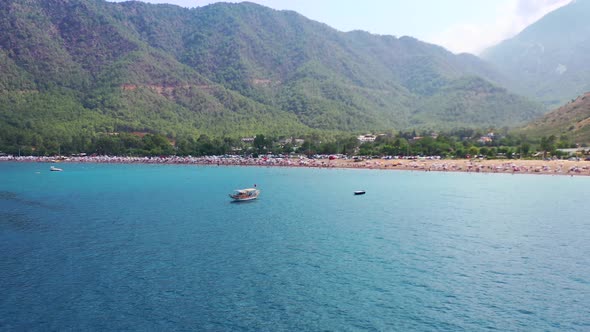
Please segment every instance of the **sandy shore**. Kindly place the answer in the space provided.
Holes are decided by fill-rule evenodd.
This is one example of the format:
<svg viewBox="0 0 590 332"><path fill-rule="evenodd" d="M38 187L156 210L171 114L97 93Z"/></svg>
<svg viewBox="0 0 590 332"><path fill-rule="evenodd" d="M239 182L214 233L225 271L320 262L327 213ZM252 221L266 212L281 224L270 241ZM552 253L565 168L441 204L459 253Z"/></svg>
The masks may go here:
<svg viewBox="0 0 590 332"><path fill-rule="evenodd" d="M326 163L338 168L357 168L380 169L423 171L463 172L484 173L532 174L559 175L590 175L590 162L586 161L554 160L549 161L537 160L469 160L465 159L451 160L430 160L426 159L408 160L392 160L372 159L365 161L339 160L323 161Z"/></svg>
<svg viewBox="0 0 590 332"><path fill-rule="evenodd" d="M492 160L442 159L438 160L428 159L415 159L411 160L401 159L372 159L366 160L336 159L278 158L211 157L130 157L94 156L92 157L71 157L65 158L45 157L0 157L0 161L13 162L67 163L101 163L124 164L177 164L200 165L237 166L285 167L339 168L366 169L447 172L497 173L516 174L534 174L580 176L590 176L590 161L552 160L548 161L538 160Z"/></svg>

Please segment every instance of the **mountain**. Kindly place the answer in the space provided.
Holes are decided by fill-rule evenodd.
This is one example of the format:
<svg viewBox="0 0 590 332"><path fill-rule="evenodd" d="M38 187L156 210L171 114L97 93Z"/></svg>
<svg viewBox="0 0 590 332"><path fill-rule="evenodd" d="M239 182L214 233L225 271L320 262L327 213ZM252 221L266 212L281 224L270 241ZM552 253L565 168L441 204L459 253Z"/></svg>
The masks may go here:
<svg viewBox="0 0 590 332"><path fill-rule="evenodd" d="M492 63L509 77L511 81L502 81L506 85L518 92L541 101L550 106L560 105L585 92L590 90L590 62L588 56L590 49L590 0L577 0L548 14L513 38L505 41L483 52L481 57Z"/></svg>
<svg viewBox="0 0 590 332"><path fill-rule="evenodd" d="M564 135L574 142L586 142L590 141L590 92L588 92L563 106L556 109L524 127L522 131L531 136L548 136L553 135L559 137Z"/></svg>
<svg viewBox="0 0 590 332"><path fill-rule="evenodd" d="M252 135L258 133L273 135L294 135L314 132L361 131L412 128L437 128L495 126L511 126L523 123L543 113L544 108L497 86L504 76L475 56L453 54L440 47L408 37L379 36L359 31L344 33L290 11L278 11L250 3L231 4L221 3L193 9L136 2L112 3L101 0L3 0L0 4L0 146L71 143L95 138L97 133L142 132L162 133L173 139L180 137Z"/></svg>

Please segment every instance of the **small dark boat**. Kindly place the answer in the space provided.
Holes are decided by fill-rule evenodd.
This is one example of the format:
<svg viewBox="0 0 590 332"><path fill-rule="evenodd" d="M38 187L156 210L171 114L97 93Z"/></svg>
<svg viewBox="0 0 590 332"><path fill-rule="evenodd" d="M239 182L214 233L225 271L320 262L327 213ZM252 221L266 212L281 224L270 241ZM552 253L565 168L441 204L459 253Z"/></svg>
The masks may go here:
<svg viewBox="0 0 590 332"><path fill-rule="evenodd" d="M363 190L358 190L360 191L356 191L355 190L354 195L364 195L366 192Z"/></svg>

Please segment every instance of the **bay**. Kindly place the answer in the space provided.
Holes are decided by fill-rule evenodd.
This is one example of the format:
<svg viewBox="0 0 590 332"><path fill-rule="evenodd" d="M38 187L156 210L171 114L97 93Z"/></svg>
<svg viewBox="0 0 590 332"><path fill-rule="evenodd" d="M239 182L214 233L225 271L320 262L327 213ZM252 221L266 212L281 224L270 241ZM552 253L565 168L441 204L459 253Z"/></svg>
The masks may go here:
<svg viewBox="0 0 590 332"><path fill-rule="evenodd" d="M0 163L0 329L37 331L58 330L211 330L216 331L345 330L456 331L502 330L584 331L590 329L590 190L590 178L582 177L289 168L221 167L159 165L62 164L63 172L49 172L49 164ZM258 201L234 204L227 195L234 189L254 186L262 190ZM354 190L366 190L367 195L353 196Z"/></svg>

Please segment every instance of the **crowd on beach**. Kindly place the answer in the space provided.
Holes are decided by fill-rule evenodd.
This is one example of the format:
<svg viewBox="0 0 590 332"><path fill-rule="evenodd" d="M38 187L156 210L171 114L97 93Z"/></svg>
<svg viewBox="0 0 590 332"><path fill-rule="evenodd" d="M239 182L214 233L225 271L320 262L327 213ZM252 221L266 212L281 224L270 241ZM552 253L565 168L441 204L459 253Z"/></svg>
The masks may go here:
<svg viewBox="0 0 590 332"><path fill-rule="evenodd" d="M414 158L398 158L376 159L348 158L329 156L317 156L310 158L303 156L272 156L248 157L232 155L195 157L191 156L132 157L116 156L103 156L94 155L90 156L53 157L45 156L0 156L0 161L31 162L56 163L95 163L118 164L171 164L235 166L290 167L341 168L382 169L392 169L418 171L493 173L533 174L574 175L590 175L590 162L581 160L498 160L476 159L442 159L438 157Z"/></svg>

